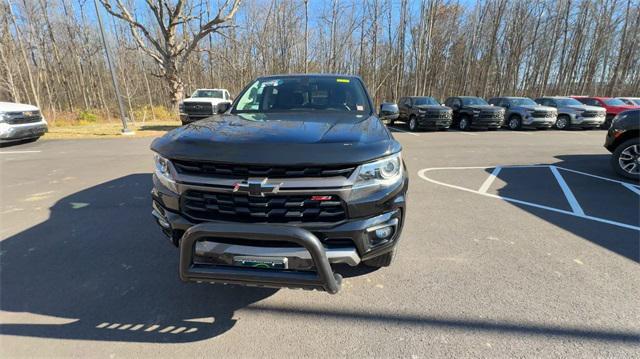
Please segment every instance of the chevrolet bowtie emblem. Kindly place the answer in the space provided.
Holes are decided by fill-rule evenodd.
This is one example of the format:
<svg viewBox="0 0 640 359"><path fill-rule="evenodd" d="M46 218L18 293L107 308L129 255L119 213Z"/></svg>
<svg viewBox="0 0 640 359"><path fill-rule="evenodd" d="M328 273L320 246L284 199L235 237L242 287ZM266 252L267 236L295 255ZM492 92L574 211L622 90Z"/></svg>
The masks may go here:
<svg viewBox="0 0 640 359"><path fill-rule="evenodd" d="M267 184L268 177L261 180L259 179L249 179L245 181L236 183L234 185L233 192L237 192L246 193L251 196L255 196L264 197L265 193L277 193L282 183L276 184Z"/></svg>

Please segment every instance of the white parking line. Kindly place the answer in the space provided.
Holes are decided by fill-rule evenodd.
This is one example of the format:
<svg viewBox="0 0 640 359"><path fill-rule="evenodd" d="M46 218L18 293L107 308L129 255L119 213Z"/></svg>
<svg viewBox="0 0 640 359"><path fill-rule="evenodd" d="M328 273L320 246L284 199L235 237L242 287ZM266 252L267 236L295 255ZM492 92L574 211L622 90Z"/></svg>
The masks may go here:
<svg viewBox="0 0 640 359"><path fill-rule="evenodd" d="M479 190L480 193L486 193L489 188L494 181L501 170L501 167L496 167L482 185Z"/></svg>
<svg viewBox="0 0 640 359"><path fill-rule="evenodd" d="M459 190L505 201L546 210L593 221L633 230L640 232L640 227L603 218L587 215L578 211L569 211L557 208L547 206L503 196L488 193L484 193L479 190L476 190L438 181L427 176L426 173L441 170L485 169L494 168L496 167L477 167L449 167L427 168L419 170L418 175L424 180L431 183ZM502 168L540 168L545 167L565 170L564 168L548 165L533 165L529 166L498 166ZM604 179L626 185L629 183L603 178ZM572 170L572 172L589 176L590 174ZM598 177L594 175L590 176Z"/></svg>
<svg viewBox="0 0 640 359"><path fill-rule="evenodd" d="M394 127L388 126L388 128L401 132L416 136L420 136L418 134L408 131L404 130Z"/></svg>
<svg viewBox="0 0 640 359"><path fill-rule="evenodd" d="M26 150L22 151L0 151L0 154L18 154L35 153L39 153L42 151L38 150Z"/></svg>
<svg viewBox="0 0 640 359"><path fill-rule="evenodd" d="M555 166L548 166L557 181L563 192L573 212L578 215L583 215L585 214L571 190L564 179Z"/></svg>
<svg viewBox="0 0 640 359"><path fill-rule="evenodd" d="M628 183L623 183L622 185L627 188L633 192L634 192L639 195L640 195L640 188L637 186L632 185Z"/></svg>
<svg viewBox="0 0 640 359"><path fill-rule="evenodd" d="M456 130L454 131L449 131L452 132L466 135L473 136L477 136L477 134L475 133L473 133L465 131Z"/></svg>
<svg viewBox="0 0 640 359"><path fill-rule="evenodd" d="M640 185L635 185L630 183L601 176L582 172L575 170L557 166L555 166L559 169L570 172L576 173L582 175L599 179L611 182L620 184L626 186L635 187L636 189L640 189Z"/></svg>

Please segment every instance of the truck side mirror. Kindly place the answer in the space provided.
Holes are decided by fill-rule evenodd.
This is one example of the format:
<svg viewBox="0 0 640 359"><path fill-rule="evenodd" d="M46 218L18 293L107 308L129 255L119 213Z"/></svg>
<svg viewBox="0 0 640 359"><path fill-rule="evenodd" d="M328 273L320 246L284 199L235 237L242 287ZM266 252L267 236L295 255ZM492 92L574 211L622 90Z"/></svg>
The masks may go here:
<svg viewBox="0 0 640 359"><path fill-rule="evenodd" d="M220 114L227 112L230 108L231 107L231 103L225 102L221 103L220 102L217 106L217 113Z"/></svg>
<svg viewBox="0 0 640 359"><path fill-rule="evenodd" d="M383 120L394 120L398 118L399 112L398 105L395 103L386 102L381 104L380 109L379 117Z"/></svg>

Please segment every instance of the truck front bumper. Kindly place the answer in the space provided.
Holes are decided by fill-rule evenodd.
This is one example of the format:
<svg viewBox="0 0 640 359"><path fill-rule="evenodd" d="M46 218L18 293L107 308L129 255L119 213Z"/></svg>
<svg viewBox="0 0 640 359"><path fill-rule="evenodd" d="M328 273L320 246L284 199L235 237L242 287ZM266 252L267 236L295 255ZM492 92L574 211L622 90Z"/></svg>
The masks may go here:
<svg viewBox="0 0 640 359"><path fill-rule="evenodd" d="M180 113L180 119L183 124L185 124L194 122L213 116L211 115L197 115L182 113Z"/></svg>
<svg viewBox="0 0 640 359"><path fill-rule="evenodd" d="M522 121L522 127L531 128L550 128L554 126L557 120L557 117L542 118L534 117L524 117Z"/></svg>
<svg viewBox="0 0 640 359"><path fill-rule="evenodd" d="M331 272L331 264L344 264L352 266L392 251L400 238L404 218L408 180L383 198L371 197L352 204L351 212L359 216L337 222L285 224L234 222L228 220L198 221L184 215L179 209L178 200L153 178L156 185L152 191L153 207L152 214L170 241L180 248L181 256L180 276L185 281L203 281L277 287L291 287L324 290L334 294L339 288L339 278ZM239 257L256 257L267 261L271 258L287 264L283 268L249 268L238 263ZM391 233L382 239L379 233Z"/></svg>
<svg viewBox="0 0 640 359"><path fill-rule="evenodd" d="M307 230L293 226L227 223L203 223L190 228L185 232L180 244L180 278L185 281L201 281L269 287L287 287L322 290L332 294L337 293L340 289L342 279L341 275L333 272L323 246L319 239ZM308 252L314 264L315 271L308 271L290 270L286 268L278 269L267 269L252 267L242 267L222 265L213 265L198 262L195 255L197 243L205 239L214 241L218 238L260 242L279 242L284 241L299 245Z"/></svg>
<svg viewBox="0 0 640 359"><path fill-rule="evenodd" d="M39 137L43 135L48 131L48 127L46 121L41 121L39 122L23 124L14 124L0 123L0 142L7 142L23 140Z"/></svg>

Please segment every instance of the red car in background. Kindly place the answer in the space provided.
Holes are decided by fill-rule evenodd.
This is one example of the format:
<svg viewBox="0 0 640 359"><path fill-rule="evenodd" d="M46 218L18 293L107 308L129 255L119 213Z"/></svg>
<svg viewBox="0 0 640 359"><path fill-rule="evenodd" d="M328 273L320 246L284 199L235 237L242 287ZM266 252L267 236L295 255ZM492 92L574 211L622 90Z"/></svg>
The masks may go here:
<svg viewBox="0 0 640 359"><path fill-rule="evenodd" d="M640 108L640 106L629 105L617 98L603 97L571 96L575 99L587 105L593 106L597 106L602 107L606 109L606 119L602 126L602 128L608 129L611 125L613 118L620 113L627 110L633 109Z"/></svg>

